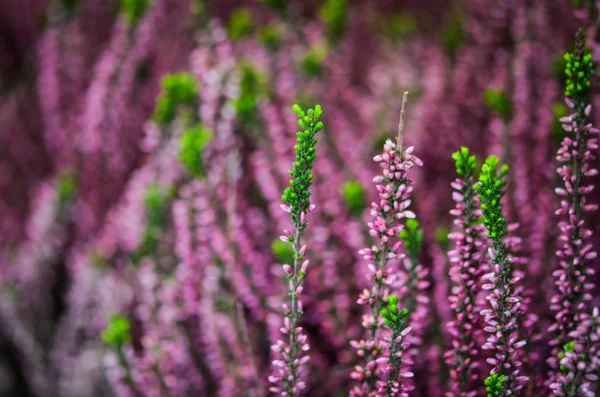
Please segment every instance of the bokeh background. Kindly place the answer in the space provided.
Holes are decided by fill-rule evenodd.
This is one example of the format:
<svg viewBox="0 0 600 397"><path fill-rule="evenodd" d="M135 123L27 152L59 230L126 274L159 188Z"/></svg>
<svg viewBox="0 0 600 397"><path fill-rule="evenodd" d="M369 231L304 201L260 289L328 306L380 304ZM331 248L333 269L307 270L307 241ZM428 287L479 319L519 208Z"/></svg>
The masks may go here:
<svg viewBox="0 0 600 397"><path fill-rule="evenodd" d="M325 130L321 133L315 170L314 201L317 206L307 233L311 262L304 298L305 314L303 322L312 344L308 396L344 396L351 385L349 375L356 359L348 341L361 337L361 310L355 302L365 283L365 263L356 251L370 244L366 226L368 204L377 194L371 179L379 170L372 160L387 138L395 136L403 91L410 91L405 141L426 164L415 173L414 209L426 233L422 262L430 271L431 321L415 367L417 396L442 396L447 375L442 356L449 344L443 325L449 318L447 252L454 167L450 155L463 144L481 156L495 153L511 166L507 205L510 220L520 222L526 282L532 289L541 331L553 320L548 308L557 232L553 188L556 182L554 155L564 134L556 119L566 114L562 54L571 48L578 27L589 33L588 44L598 59L596 27L599 22L595 2L584 0L247 0L0 0L0 397L58 396L63 397L132 395L123 379L130 375L145 396L260 396L267 387L271 344L277 339L285 290L279 264L288 260L291 249L276 238L290 222L279 207L294 154L296 117L290 107L323 105ZM117 350L104 332L109 323L129 326L129 337ZM532 370L543 374L545 349L541 347L539 363Z"/></svg>

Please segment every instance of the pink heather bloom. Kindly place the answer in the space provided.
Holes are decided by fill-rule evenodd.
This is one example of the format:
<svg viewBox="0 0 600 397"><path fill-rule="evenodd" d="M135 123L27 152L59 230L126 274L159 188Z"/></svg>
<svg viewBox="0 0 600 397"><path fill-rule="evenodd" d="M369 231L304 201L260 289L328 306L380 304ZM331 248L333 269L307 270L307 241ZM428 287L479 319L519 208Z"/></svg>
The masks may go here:
<svg viewBox="0 0 600 397"><path fill-rule="evenodd" d="M357 365L350 376L360 383L349 392L351 397L371 396L373 392L379 393L380 385L376 382L385 382L386 376L391 370L383 364L390 353L384 335L377 330L383 325L380 313L383 304L390 292L390 288L398 278L397 270L390 265L390 260L396 262L405 258L405 254L399 251L402 242L397 237L404 226L404 219L415 217L414 213L408 210L414 182L408 178L409 171L416 165L422 164L421 160L412 155L412 146L404 152L396 151L396 145L390 140L386 140L383 154L375 156L374 161L379 162L383 170L382 176L375 179L380 201L371 203L372 222L368 222L370 236L375 238L377 244L358 252L369 262L367 278L371 285L370 289L364 289L357 302L362 305L368 305L370 310L363 317L362 325L368 332L368 339L350 342L360 357L365 357L366 366ZM398 388L398 393L405 393Z"/></svg>
<svg viewBox="0 0 600 397"><path fill-rule="evenodd" d="M585 212L597 212L597 205L588 202L587 195L593 190L594 186L585 182L585 176L598 174L593 166L598 145L598 130L588 122L588 115L591 110L590 105L577 105L571 100L566 102L574 111L571 115L562 119L563 127L572 136L564 138L556 159L564 165L558 167L557 172L564 182L564 188L556 188L555 192L561 197L561 206L555 213L563 218L558 224L560 235L558 239L560 248L556 253L559 266L553 273L558 293L551 299L551 310L555 312L555 323L548 329L557 336L549 343L555 347L548 362L553 367L549 376L552 388L556 395L571 395L558 393L566 387L564 375L556 358L566 344L573 340L572 334L577 330L589 315L594 283L587 279L595 274L591 265L597 254L589 240L593 231L585 225ZM569 386L576 392L582 379L569 379ZM583 345L586 349L583 353L591 357L587 351L593 344L589 346ZM570 371L568 376L576 376ZM575 342L578 347L582 345Z"/></svg>
<svg viewBox="0 0 600 397"><path fill-rule="evenodd" d="M598 375L600 372L600 320L598 308L594 308L591 316L584 313L580 315L581 321L574 331L570 332L568 337L571 341L570 347L564 347L558 358L553 360L552 365L558 366L559 370L550 384L549 387L556 396L595 396L593 385L598 382Z"/></svg>
<svg viewBox="0 0 600 397"><path fill-rule="evenodd" d="M481 284L481 277L489 265L485 256L485 252L487 245L484 226L480 221L482 214L478 207L478 201L473 188L472 174L468 179L458 179L451 184L455 191L452 198L456 201L456 207L449 212L455 216L454 224L457 230L449 234L449 239L454 241L454 248L447 253L451 264L450 273L452 284L449 299L451 307L455 313L455 318L447 324L447 329L450 335L452 348L445 353L446 362L450 369L450 390L447 396L470 396L480 388L478 372L480 354L477 335L482 326L479 314L485 304L480 300Z"/></svg>

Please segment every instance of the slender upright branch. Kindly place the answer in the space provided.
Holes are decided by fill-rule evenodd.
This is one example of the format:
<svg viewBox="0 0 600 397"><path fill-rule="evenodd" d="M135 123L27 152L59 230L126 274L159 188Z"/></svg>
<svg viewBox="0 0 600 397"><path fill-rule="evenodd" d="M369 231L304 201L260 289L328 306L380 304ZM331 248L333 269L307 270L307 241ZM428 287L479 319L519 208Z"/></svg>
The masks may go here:
<svg viewBox="0 0 600 397"><path fill-rule="evenodd" d="M322 129L323 124L319 119L323 112L319 104L305 113L298 105L294 105L294 110L299 118L298 122L302 130L297 133L299 144L295 146L296 158L293 169L288 172L293 178L282 196L284 203L280 206L284 211L290 214L294 230L290 231L284 230L284 234L279 238L284 242L292 242L294 257L292 266L284 264L283 269L288 281L288 294L290 298L290 305L284 303L284 325L281 329L282 334L288 336L288 341L279 340L271 349L279 355L278 359L273 360L273 375L269 376L269 381L274 384L269 390L284 396L297 397L305 387L305 383L301 378L301 368L309 359L308 355L301 356L302 352L308 351L309 347L306 336L299 325L299 318L302 314L302 305L300 298L303 288L302 284L309 261L304 259L306 251L306 245L302 243L303 233L307 225L307 216L315 207L310 201L313 176L311 172L316 155L315 146L317 142L316 134Z"/></svg>
<svg viewBox="0 0 600 397"><path fill-rule="evenodd" d="M405 125L405 121L407 109L408 96L409 92L405 90L403 97L401 108L399 124L398 128L397 145L397 150L401 152L403 145L403 134Z"/></svg>

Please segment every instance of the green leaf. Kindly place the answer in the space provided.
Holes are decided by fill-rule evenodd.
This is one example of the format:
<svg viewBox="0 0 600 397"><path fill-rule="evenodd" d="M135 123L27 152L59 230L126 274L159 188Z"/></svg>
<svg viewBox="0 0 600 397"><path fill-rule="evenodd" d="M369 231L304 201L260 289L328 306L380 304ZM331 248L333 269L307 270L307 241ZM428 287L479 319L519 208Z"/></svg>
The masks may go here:
<svg viewBox="0 0 600 397"><path fill-rule="evenodd" d="M130 322L127 318L120 314L113 314L110 318L108 324L106 328L102 334L102 339L108 344L114 347L120 347L125 344L129 342L131 338L130 334L130 330L131 326Z"/></svg>
<svg viewBox="0 0 600 397"><path fill-rule="evenodd" d="M271 246L272 252L276 259L278 263L283 264L289 264L293 263L294 257L294 251L291 243L287 243L282 241L278 238L273 241Z"/></svg>
<svg viewBox="0 0 600 397"><path fill-rule="evenodd" d="M190 173L196 177L200 178L205 176L205 171L203 161L203 152L206 146L212 140L212 133L202 124L198 124L184 131L180 139L180 151L178 157L179 160Z"/></svg>
<svg viewBox="0 0 600 397"><path fill-rule="evenodd" d="M257 119L257 114L256 109L259 99L265 94L266 88L266 77L261 74L250 62L242 62L240 65L240 73L241 77L240 84L240 96L234 104L237 113L244 122L250 122Z"/></svg>
<svg viewBox="0 0 600 397"><path fill-rule="evenodd" d="M443 30L441 38L442 46L450 57L450 58L455 59L459 49L463 45L466 40L466 33L464 27L465 19L466 21L465 13L455 8L449 14L449 19L446 26Z"/></svg>
<svg viewBox="0 0 600 397"><path fill-rule="evenodd" d="M484 94L484 102L487 107L496 113L496 115L505 121L509 121L512 117L512 101L507 97L505 93L499 90L488 88Z"/></svg>
<svg viewBox="0 0 600 397"><path fill-rule="evenodd" d="M321 43L314 46L309 50L301 61L300 64L302 70L306 75L316 77L321 75L323 70L322 69L323 61L325 60L328 51L326 46Z"/></svg>
<svg viewBox="0 0 600 397"><path fill-rule="evenodd" d="M249 36L252 30L252 15L249 10L243 9L237 9L232 13L227 26L227 30L230 38L234 40L238 40Z"/></svg>
<svg viewBox="0 0 600 397"><path fill-rule="evenodd" d="M341 189L341 193L347 208L355 215L360 215L367 206L367 202L366 193L364 188L359 181L350 181L344 184Z"/></svg>
<svg viewBox="0 0 600 397"><path fill-rule="evenodd" d="M185 72L167 75L163 78L161 83L162 87L162 91L157 101L155 112L153 118L157 124L166 124L174 120L178 106L194 107L199 93L197 87L195 78L189 73Z"/></svg>
<svg viewBox="0 0 600 397"><path fill-rule="evenodd" d="M346 0L326 0L325 4L320 8L318 13L320 19L325 26L329 41L334 44L338 43L342 38L346 29L346 21L347 7Z"/></svg>
<svg viewBox="0 0 600 397"><path fill-rule="evenodd" d="M147 11L151 4L152 0L121 0L121 10L123 14L128 22L130 27L133 28L135 27L141 18Z"/></svg>
<svg viewBox="0 0 600 397"><path fill-rule="evenodd" d="M57 187L58 195L60 203L63 204L70 201L77 195L78 191L78 182L74 173L70 171L65 171L58 176Z"/></svg>
<svg viewBox="0 0 600 397"><path fill-rule="evenodd" d="M269 24L262 28L258 32L258 37L264 47L271 51L276 51L280 48L283 38L284 30L283 25L279 24Z"/></svg>

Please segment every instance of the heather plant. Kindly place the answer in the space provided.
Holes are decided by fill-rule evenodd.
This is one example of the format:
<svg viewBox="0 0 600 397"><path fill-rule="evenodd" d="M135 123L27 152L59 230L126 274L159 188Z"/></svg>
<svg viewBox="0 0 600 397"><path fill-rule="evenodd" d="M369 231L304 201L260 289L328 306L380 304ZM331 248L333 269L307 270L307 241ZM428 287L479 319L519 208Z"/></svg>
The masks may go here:
<svg viewBox="0 0 600 397"><path fill-rule="evenodd" d="M571 114L560 119L563 124L563 129L569 134L563 140L556 159L563 164L556 170L564 183L564 187L558 187L555 191L561 198L561 207L554 213L565 218L559 222L558 227L560 231L559 243L560 247L556 254L559 259L559 268L553 272L558 293L552 298L552 309L555 313L555 322L549 329L557 335L550 343L556 347L549 361L554 370L550 375L550 386L556 395L573 396L589 392L587 375L581 372L596 366L593 350L595 335L594 324L596 316L590 318L592 293L596 285L587 278L595 273L592 262L598 255L593 249L593 245L587 242L593 232L585 224L585 213L598 211L598 205L588 202L588 197L595 185L586 184L586 177L595 175L599 172L592 165L598 145L596 136L599 132L589 121L591 106L589 100L590 78L594 72L594 67L591 54L584 47L584 38L582 32L578 32L574 52L565 54L567 80L565 93L567 106L573 110ZM590 380L595 380L596 375L592 375ZM580 326L587 330L582 332Z"/></svg>
<svg viewBox="0 0 600 397"><path fill-rule="evenodd" d="M504 165L499 168L499 158L490 155L482 166L478 184L474 186L481 202L480 206L483 217L483 222L488 232L488 237L491 241L490 256L492 271L483 276L485 283L482 287L484 291L490 291L486 297L489 303L489 308L481 311L487 324L485 331L491 334L481 349L494 351L494 356L485 360L494 367L490 373L493 390L492 395L507 396L518 394L528 377L520 373L522 349L527 341L519 341L518 318L521 314L520 304L522 298L518 295L517 286L520 278L514 275L513 261L508 257L504 238L508 233L506 220L501 202L504 195L505 182L504 177L508 172L508 166Z"/></svg>
<svg viewBox="0 0 600 397"><path fill-rule="evenodd" d="M370 248L362 249L359 253L369 262L367 279L372 284L370 288L363 290L357 302L369 308L368 312L364 314L362 324L368 335L367 339L351 342L352 347L357 350L357 355L366 361L365 366L357 365L350 376L361 383L350 391L351 396L369 396L373 393L390 393L394 390L395 395L400 395L411 389L402 382L397 384L403 362L401 358L396 359L396 354L402 355L405 349L402 340L407 335L403 333L407 313L403 312L401 320L398 314L398 296L394 296L390 302L390 291L396 284L397 278L401 275L402 291L401 302L410 301L409 305L416 311L414 288L418 286L419 267L413 262L419 254L423 231L418 231L418 222L409 223L416 215L409 209L414 182L408 178L409 171L416 165L422 165L421 160L412 154L413 146L402 151L402 141L406 108L407 93L405 93L401 115L397 143L387 140L382 154L375 156L374 161L378 162L383 170L382 175L374 178L380 201L371 203L371 215L374 220L368 223L370 235L378 242ZM382 324L386 324L393 332L392 338L382 333ZM401 271L394 262L404 260L407 273ZM408 255L399 251L404 241ZM386 300L392 310L384 309ZM410 230L405 232L405 224ZM386 382L386 376L392 374Z"/></svg>
<svg viewBox="0 0 600 397"><path fill-rule="evenodd" d="M308 224L307 217L314 209L315 205L311 203L312 170L316 155L317 133L323 128L323 124L320 120L323 111L319 105L305 112L296 104L293 109L299 118L298 123L302 130L298 132L298 143L295 147L296 157L293 169L288 172L293 178L283 194L282 199L286 204L280 205L283 211L289 213L294 228L292 231L284 230L284 234L279 238L284 242L292 242L293 256L293 264L283 264L282 268L288 280L288 293L291 303L283 305L284 315L284 325L281 329L281 333L285 336L289 336L289 341L280 340L272 347L273 351L279 354L279 358L273 361L273 374L268 380L275 385L268 390L286 396L298 396L306 386L303 376L303 366L309 359L309 355L305 353L309 348L307 337L298 321L304 312L300 297L304 288L302 284L306 274L309 260L305 258L307 247L302 240L304 231Z"/></svg>
<svg viewBox="0 0 600 397"><path fill-rule="evenodd" d="M446 325L452 338L452 349L445 354L446 361L450 368L451 392L453 396L467 396L479 389L478 380L480 360L480 349L477 338L481 325L479 313L483 309L481 299L481 278L488 266L485 256L487 243L482 222L482 214L477 196L475 174L477 170L476 157L464 146L452 156L456 163L456 171L458 178L451 184L454 189L453 196L457 206L450 212L455 217L454 224L457 229L448 235L455 245L448 253L451 262L450 277L452 282L450 304L455 313L453 320Z"/></svg>

